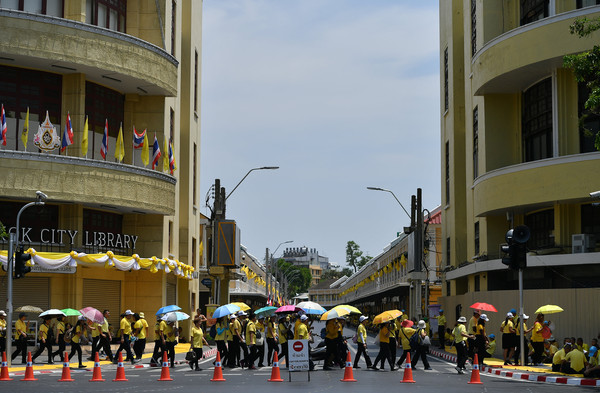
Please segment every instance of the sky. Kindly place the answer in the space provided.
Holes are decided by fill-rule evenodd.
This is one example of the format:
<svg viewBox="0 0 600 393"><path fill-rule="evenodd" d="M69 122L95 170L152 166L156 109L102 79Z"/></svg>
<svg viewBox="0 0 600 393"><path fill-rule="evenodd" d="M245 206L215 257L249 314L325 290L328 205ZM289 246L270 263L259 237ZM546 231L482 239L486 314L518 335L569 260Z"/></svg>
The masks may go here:
<svg viewBox="0 0 600 393"><path fill-rule="evenodd" d="M251 254L264 261L266 247L273 253L280 243L291 240L291 244L283 244L274 256L279 258L286 247L314 247L332 263L346 267L346 242L354 240L365 254L376 257L411 221L391 193L367 190L368 185L391 190L410 213L411 197L419 187L423 190L423 207L432 210L440 204L440 99L438 1L427 0L204 0L203 23L201 114L201 181L202 213L211 215L204 205L204 198L217 177L228 194L251 168L279 165L278 170L258 170L251 173L227 200L226 217L236 221L241 230L241 242Z"/></svg>

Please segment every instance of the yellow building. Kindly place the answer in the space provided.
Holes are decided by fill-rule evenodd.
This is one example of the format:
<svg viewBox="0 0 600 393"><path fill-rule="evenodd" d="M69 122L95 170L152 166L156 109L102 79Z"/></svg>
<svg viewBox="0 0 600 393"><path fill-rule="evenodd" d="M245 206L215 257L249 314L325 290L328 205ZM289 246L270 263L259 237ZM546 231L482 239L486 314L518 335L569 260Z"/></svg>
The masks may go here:
<svg viewBox="0 0 600 393"><path fill-rule="evenodd" d="M569 33L569 26L579 17L600 17L600 7L593 1L508 0L504 1L454 0L440 2L441 143L443 264L445 269L442 303L449 320L470 313L469 307L474 301L492 302L501 313L492 315L491 326L499 325L506 312L519 304L517 274L502 263L501 245L506 243L505 232L518 225L527 225L531 231L527 268L524 273L525 313L531 315L540 306L548 303L561 305L566 312L546 317L556 324L555 336L596 337L600 314L587 311L586 304L592 309L600 271L600 257L594 238L600 239L600 208L592 205L589 193L600 189L600 153L593 148L593 140L579 123L586 90L575 81L572 71L563 67L563 55L588 50L600 40L599 32L583 40ZM598 131L598 117L590 116L584 125Z"/></svg>
<svg viewBox="0 0 600 393"><path fill-rule="evenodd" d="M14 283L14 308L28 303L43 308L81 308L88 306L111 309L111 324L116 325L123 310L143 311L151 323L157 308L167 304L177 304L187 313L208 302L207 289L198 283L198 272L205 267L199 214L200 74L202 23L202 2L189 0L142 1L138 0L45 0L36 2L3 1L0 10L0 98L6 114L7 144L0 147L0 219L7 228L14 228L18 211L26 203L35 199L35 190L41 190L50 197L43 208L29 208L21 215L19 241L26 249L35 250L33 271ZM38 127L47 117L61 141L69 117L73 131L73 143L63 151L51 145L53 131L49 127L37 140ZM146 129L150 164L143 164L142 149L133 149L134 128L140 135ZM70 266L61 271L41 268L44 261L54 263L61 258L70 258ZM163 153L153 169L153 143L155 139ZM108 153L101 154L106 124ZM0 255L6 260L7 241L3 241ZM175 158L173 169L163 159L171 155ZM0 304L5 305L6 290L0 292ZM22 131L29 121L28 135L22 139ZM4 289L7 277L3 272L0 278Z"/></svg>

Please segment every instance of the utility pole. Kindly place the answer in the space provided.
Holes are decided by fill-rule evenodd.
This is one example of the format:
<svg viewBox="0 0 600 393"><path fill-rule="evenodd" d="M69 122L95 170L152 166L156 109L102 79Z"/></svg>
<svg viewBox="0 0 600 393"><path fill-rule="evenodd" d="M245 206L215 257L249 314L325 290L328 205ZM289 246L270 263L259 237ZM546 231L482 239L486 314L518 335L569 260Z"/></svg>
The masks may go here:
<svg viewBox="0 0 600 393"><path fill-rule="evenodd" d="M267 302L268 302L270 295L269 284L270 286L270 262L269 253L269 249L267 246L266 250L265 259L265 276L266 286L265 291L266 289Z"/></svg>

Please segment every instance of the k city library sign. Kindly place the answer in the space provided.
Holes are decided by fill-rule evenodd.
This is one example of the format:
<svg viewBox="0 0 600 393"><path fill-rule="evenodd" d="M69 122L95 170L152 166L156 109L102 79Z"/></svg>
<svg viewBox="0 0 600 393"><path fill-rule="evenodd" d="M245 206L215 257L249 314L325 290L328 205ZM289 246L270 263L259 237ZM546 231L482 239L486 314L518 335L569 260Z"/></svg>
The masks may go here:
<svg viewBox="0 0 600 393"><path fill-rule="evenodd" d="M81 243L82 246L102 247L125 248L135 250L138 237L137 235L121 234L116 234L111 232L89 231L84 231L80 233L76 230L42 228L35 231L31 228L23 227L19 236L19 243L37 243L60 246L67 244L73 245L79 243L78 236L82 236ZM13 231L17 229L13 227L9 229Z"/></svg>

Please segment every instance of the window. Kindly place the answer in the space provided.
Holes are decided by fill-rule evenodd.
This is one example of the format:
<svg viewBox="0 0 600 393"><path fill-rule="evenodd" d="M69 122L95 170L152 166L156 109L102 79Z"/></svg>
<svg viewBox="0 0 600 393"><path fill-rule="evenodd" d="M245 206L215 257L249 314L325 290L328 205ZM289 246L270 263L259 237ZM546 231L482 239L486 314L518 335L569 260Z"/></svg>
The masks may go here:
<svg viewBox="0 0 600 393"><path fill-rule="evenodd" d="M476 106L473 111L473 179L478 178L478 106Z"/></svg>
<svg viewBox="0 0 600 393"><path fill-rule="evenodd" d="M525 25L532 22L542 19L549 16L549 0L520 0L521 15L521 26Z"/></svg>
<svg viewBox="0 0 600 393"><path fill-rule="evenodd" d="M168 253L171 254L172 246L173 227L173 222L171 221L169 221L168 226Z"/></svg>
<svg viewBox="0 0 600 393"><path fill-rule="evenodd" d="M450 155L449 148L449 142L446 142L445 151L445 172L446 194L446 205L449 205L450 201L450 164L449 153Z"/></svg>
<svg viewBox="0 0 600 393"><path fill-rule="evenodd" d="M175 56L176 34L176 2L172 0L172 4L171 25L171 55Z"/></svg>
<svg viewBox="0 0 600 393"><path fill-rule="evenodd" d="M585 104L589 96L590 92L589 88L587 87L585 83L578 83L578 116L580 120L579 123L579 133L580 153L595 152L596 150L594 144L596 135L600 130L600 115L593 113L585 108Z"/></svg>
<svg viewBox="0 0 600 393"><path fill-rule="evenodd" d="M474 278L474 290L475 292L480 291L480 275L475 275Z"/></svg>
<svg viewBox="0 0 600 393"><path fill-rule="evenodd" d="M540 249L554 247L554 237L553 233L554 229L554 210L552 209L542 211L526 215L525 220L525 225L529 227L531 234L531 236L527 244L529 249Z"/></svg>
<svg viewBox="0 0 600 393"><path fill-rule="evenodd" d="M448 61L449 63L448 52L448 48L446 47L444 51L444 98L445 102L444 107L447 112L449 108L449 85L448 87L449 79L449 66Z"/></svg>
<svg viewBox="0 0 600 393"><path fill-rule="evenodd" d="M522 106L522 139L524 154L524 160L528 162L552 157L553 153L553 140L552 136L553 132L552 121L552 79L548 78L531 87L523 93Z"/></svg>
<svg viewBox="0 0 600 393"><path fill-rule="evenodd" d="M63 17L63 0L2 0L0 3L0 8L5 8L15 10L23 11L31 13L52 16L59 17Z"/></svg>
<svg viewBox="0 0 600 393"><path fill-rule="evenodd" d="M600 242L600 206L596 206L593 204L586 204L581 206L581 233L587 234L591 234L595 235L596 240Z"/></svg>
<svg viewBox="0 0 600 393"><path fill-rule="evenodd" d="M591 6L598 5L600 4L600 0L577 0L576 5L577 9Z"/></svg>
<svg viewBox="0 0 600 393"><path fill-rule="evenodd" d="M477 40L476 21L476 1L478 0L471 0L471 55L474 56L477 50L476 44Z"/></svg>
<svg viewBox="0 0 600 393"><path fill-rule="evenodd" d="M89 130L99 134L103 134L106 121L108 121L108 135L116 138L118 133L119 124L124 120L124 107L125 97L118 92L90 82L86 82L85 103L85 112L88 116L88 122ZM95 154L99 154L99 149L95 148L95 138L92 139L92 160Z"/></svg>
<svg viewBox="0 0 600 393"><path fill-rule="evenodd" d="M120 32L126 32L127 0L86 0L86 23L92 24L101 27Z"/></svg>
<svg viewBox="0 0 600 393"><path fill-rule="evenodd" d="M474 225L474 239L475 255L479 255L480 251L480 226L479 222L476 222Z"/></svg>
<svg viewBox="0 0 600 393"><path fill-rule="evenodd" d="M447 237L446 242L446 265L449 266L451 265L451 241L450 237Z"/></svg>
<svg viewBox="0 0 600 393"><path fill-rule="evenodd" d="M192 204L196 206L197 196L197 186L196 182L197 174L196 170L197 164L197 146L195 142L193 145L193 178L192 182L193 194L193 199Z"/></svg>
<svg viewBox="0 0 600 393"><path fill-rule="evenodd" d="M169 129L170 133L169 135L171 143L175 144L174 138L175 126L175 113L173 109L171 107L170 109L170 127Z"/></svg>
<svg viewBox="0 0 600 393"><path fill-rule="evenodd" d="M195 50L194 69L194 110L195 114L197 114L198 108L198 79L199 57L198 52L199 51Z"/></svg>

